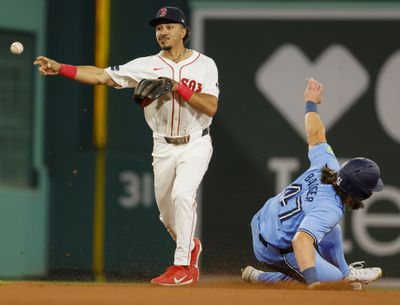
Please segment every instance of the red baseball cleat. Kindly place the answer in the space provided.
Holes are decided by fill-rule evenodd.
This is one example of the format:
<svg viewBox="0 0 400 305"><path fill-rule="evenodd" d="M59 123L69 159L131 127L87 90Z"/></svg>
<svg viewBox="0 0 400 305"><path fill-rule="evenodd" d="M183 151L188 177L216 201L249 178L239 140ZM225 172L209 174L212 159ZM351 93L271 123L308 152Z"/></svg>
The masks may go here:
<svg viewBox="0 0 400 305"><path fill-rule="evenodd" d="M188 266L175 266L175 265L166 269L164 273L158 277L151 280L151 284L154 284L164 286L180 286L192 284L197 282L198 275L195 271L196 268L192 268Z"/></svg>
<svg viewBox="0 0 400 305"><path fill-rule="evenodd" d="M194 238L193 240L195 245L192 251L191 252L191 257L190 266L198 268L198 262L202 249L202 245L199 239L198 238Z"/></svg>
<svg viewBox="0 0 400 305"><path fill-rule="evenodd" d="M194 246L193 250L191 252L190 269L191 267L193 274L194 272L194 283L197 283L199 279L199 272L198 261L202 250L202 246L200 241L198 238L194 238L193 240L195 245Z"/></svg>

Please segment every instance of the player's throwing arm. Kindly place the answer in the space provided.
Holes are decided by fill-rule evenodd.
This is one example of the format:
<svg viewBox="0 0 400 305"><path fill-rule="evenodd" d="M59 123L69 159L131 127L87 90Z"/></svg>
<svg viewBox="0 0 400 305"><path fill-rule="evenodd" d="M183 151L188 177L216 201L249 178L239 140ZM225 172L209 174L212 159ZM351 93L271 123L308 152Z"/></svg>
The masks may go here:
<svg viewBox="0 0 400 305"><path fill-rule="evenodd" d="M56 75L60 75L77 81L81 83L92 85L107 85L113 87L118 87L117 83L115 83L112 79L105 71L106 70L93 66L76 66L64 64L58 62L49 58L42 56L38 56L33 64L39 66L38 69L41 75L45 76Z"/></svg>

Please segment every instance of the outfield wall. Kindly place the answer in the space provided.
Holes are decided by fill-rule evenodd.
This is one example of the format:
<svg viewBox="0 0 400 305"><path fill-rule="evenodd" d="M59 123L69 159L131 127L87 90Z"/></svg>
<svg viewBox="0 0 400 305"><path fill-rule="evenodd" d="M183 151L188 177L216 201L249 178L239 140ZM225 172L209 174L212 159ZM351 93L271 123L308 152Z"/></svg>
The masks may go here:
<svg viewBox="0 0 400 305"><path fill-rule="evenodd" d="M397 263L400 253L398 230L400 194L397 176L400 135L397 80L400 73L399 45L396 40L400 17L398 2L260 1L170 1L170 5L180 6L187 12L193 33L190 47L204 52L215 60L219 69L221 93L218 110L211 129L214 147L214 154L199 195L199 229L203 242L202 270L206 272L238 274L241 267L255 262L252 254L249 221L267 198L283 187L308 166L303 129L302 96L306 77L313 76L326 84L326 96L320 112L326 124L329 142L340 159L361 155L369 157L381 164L383 178L387 186L384 192L369 201L365 210L346 215L343 223L347 260L367 260L369 265L381 265L387 277L400 277ZM42 80L33 67L27 81L33 89L34 98L31 102L32 145L24 151L31 154L29 166L32 176L26 175L25 188L0 185L1 277L49 276L73 279L92 278L94 259L104 255L103 270L107 277L148 279L172 263L174 244L158 219L158 211L154 198L151 160L152 138L141 111L131 99L132 90L107 90L107 141L104 152L105 170L104 188L100 190L105 203L103 231L94 229L96 187L98 146L94 144L94 102L93 87L77 84L61 77L52 77ZM30 1L17 0L0 2L0 33L10 32L31 37L32 43L22 57L10 57L5 61L26 69L37 54L45 54L62 62L79 65L91 65L95 63L96 1L69 0L68 5L58 1ZM165 2L161 1L142 3L118 0L110 2L109 65L122 64L134 58L159 52L153 29L146 23ZM105 243L99 254L93 245L96 239ZM2 50L6 50L9 42L1 42ZM0 116L3 134L5 118ZM21 11L30 12L20 19Z"/></svg>
<svg viewBox="0 0 400 305"><path fill-rule="evenodd" d="M46 38L46 0L31 1L27 0L0 1L0 81L1 85L0 96L0 234L0 277L4 278L41 276L46 273L48 253L48 196L49 186L47 169L43 161L44 149L44 85L32 68L33 59L35 55L44 51ZM18 56L11 54L8 46L17 39L25 45L25 52Z"/></svg>

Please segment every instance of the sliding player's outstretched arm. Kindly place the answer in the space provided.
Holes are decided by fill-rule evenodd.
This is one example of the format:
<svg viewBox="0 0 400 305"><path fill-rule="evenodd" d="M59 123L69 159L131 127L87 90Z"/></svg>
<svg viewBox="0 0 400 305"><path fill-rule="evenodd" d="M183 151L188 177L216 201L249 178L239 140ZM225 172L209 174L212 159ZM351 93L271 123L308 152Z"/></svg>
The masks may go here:
<svg viewBox="0 0 400 305"><path fill-rule="evenodd" d="M325 128L317 111L317 105L321 103L323 91L323 85L311 78L307 80L307 85L304 93L305 107L305 127L308 145L312 147L317 144L326 142ZM315 267L314 238L306 232L302 231L298 231L292 241L293 248L297 263L309 287L313 287L319 283L316 273Z"/></svg>
<svg viewBox="0 0 400 305"><path fill-rule="evenodd" d="M317 144L326 142L325 129L323 124L317 111L317 105L321 103L322 99L323 89L323 85L317 81L311 78L307 80L307 86L304 93L304 99L306 104L305 125L307 140L310 148Z"/></svg>

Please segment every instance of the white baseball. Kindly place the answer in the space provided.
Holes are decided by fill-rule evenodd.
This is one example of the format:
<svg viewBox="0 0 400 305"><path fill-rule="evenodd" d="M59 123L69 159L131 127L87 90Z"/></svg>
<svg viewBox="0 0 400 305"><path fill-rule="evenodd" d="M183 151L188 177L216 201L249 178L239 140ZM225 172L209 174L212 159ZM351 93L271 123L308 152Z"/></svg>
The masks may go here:
<svg viewBox="0 0 400 305"><path fill-rule="evenodd" d="M17 41L15 42L13 42L10 47L10 50L12 53L17 55L22 53L24 51L24 47L22 43Z"/></svg>

